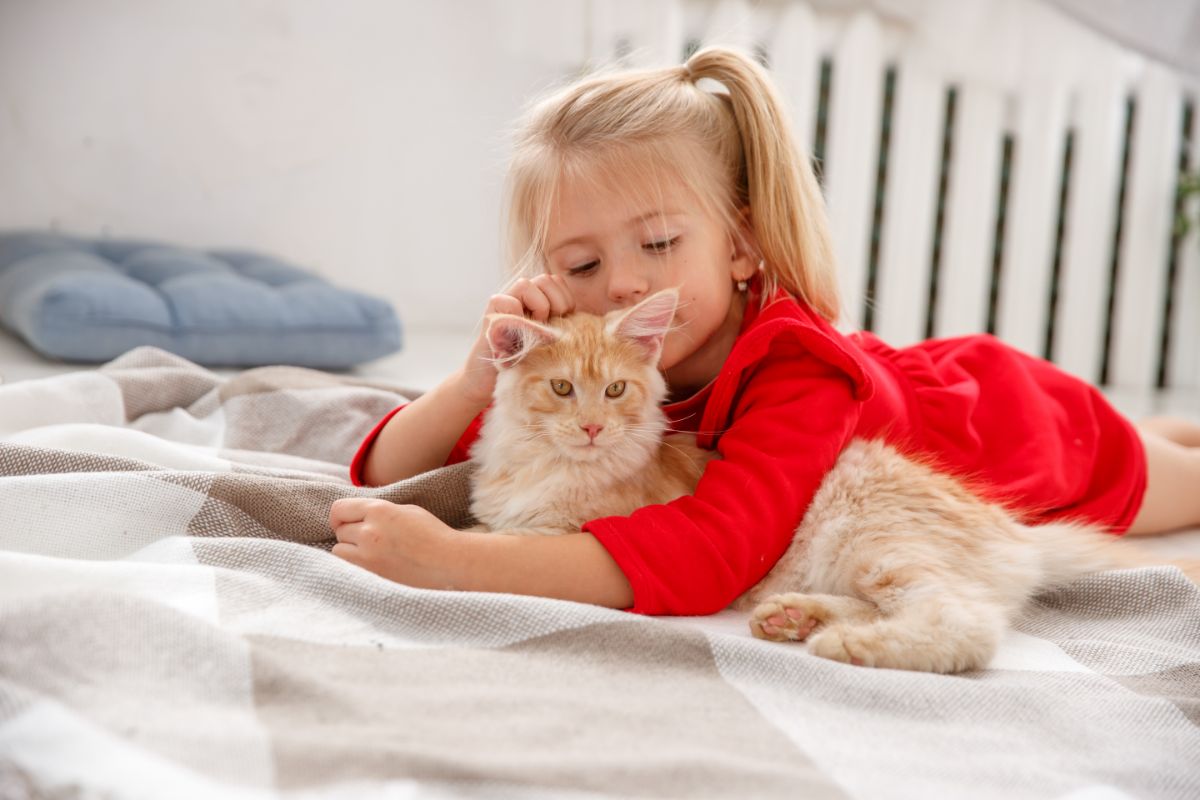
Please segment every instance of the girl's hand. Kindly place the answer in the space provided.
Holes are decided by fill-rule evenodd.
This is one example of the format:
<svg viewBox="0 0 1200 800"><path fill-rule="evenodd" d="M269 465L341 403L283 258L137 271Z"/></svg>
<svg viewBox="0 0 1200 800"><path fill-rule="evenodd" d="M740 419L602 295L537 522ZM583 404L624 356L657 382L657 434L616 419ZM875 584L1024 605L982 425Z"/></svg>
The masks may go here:
<svg viewBox="0 0 1200 800"><path fill-rule="evenodd" d="M451 552L455 531L423 508L412 505L400 505L374 498L344 498L334 502L331 508L329 524L339 542L332 549L334 555L388 579L418 588L447 589L461 588L454 573L455 560Z"/></svg>
<svg viewBox="0 0 1200 800"><path fill-rule="evenodd" d="M575 301L563 277L544 274L531 279L519 279L506 293L493 295L490 299L484 313L485 319L488 314L502 314L523 315L540 322L571 313L575 308ZM467 397L482 407L490 403L496 380L496 368L489 360L492 354L486 335L486 320L481 327L480 333L462 369L463 390Z"/></svg>
<svg viewBox="0 0 1200 800"><path fill-rule="evenodd" d="M333 554L390 580L419 588L514 593L596 604L612 608L628 608L634 603L633 590L619 567L597 539L589 533L568 533L561 535L514 535L535 533L529 529L492 532L455 531L422 508L369 498L346 498L333 502L329 522L337 537Z"/></svg>

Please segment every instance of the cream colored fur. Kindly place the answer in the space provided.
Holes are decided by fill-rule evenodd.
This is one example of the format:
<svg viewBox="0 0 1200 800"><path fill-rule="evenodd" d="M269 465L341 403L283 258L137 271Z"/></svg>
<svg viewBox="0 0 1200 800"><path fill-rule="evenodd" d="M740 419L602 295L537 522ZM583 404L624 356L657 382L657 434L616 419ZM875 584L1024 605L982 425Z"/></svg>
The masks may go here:
<svg viewBox="0 0 1200 800"><path fill-rule="evenodd" d="M677 294L670 290L653 296L629 310L614 312L603 318L580 313L544 326L520 317L497 315L489 321L489 336L499 370L493 404L471 453L478 466L472 486L472 514L486 529L508 533L537 534L577 532L587 520L610 515L627 515L646 505L664 503L693 491L706 461L714 455L695 446L695 437L680 434L664 435L669 425L660 405L667 387L655 365L677 301ZM572 386L571 396L558 396L551 385L554 380L567 380ZM617 397L607 397L606 388L623 381L625 390ZM584 426L601 425L593 441Z"/></svg>
<svg viewBox="0 0 1200 800"><path fill-rule="evenodd" d="M818 656L862 665L941 672L961 671L986 666L1010 620L1036 592L1092 571L1160 563L1123 540L1086 525L1057 524L1026 527L1000 506L982 501L957 481L881 443L856 440L845 449L817 492L787 552L767 575L733 604L750 611L753 635L777 641L803 641ZM472 511L484 529L518 535L575 533L586 520L631 512L693 492L711 453L699 449L690 435L665 435L668 423L660 407L667 389L655 365L676 301L675 293L663 291L631 309L602 318L579 314L546 325L502 314L490 319L489 334L499 372L493 405L471 454L478 464L472 491ZM569 397L555 394L552 382L566 380L573 386ZM605 389L621 380L626 387L619 397L606 397ZM594 441L585 428L602 426ZM1200 569L1184 567L1197 581Z"/></svg>
<svg viewBox="0 0 1200 800"><path fill-rule="evenodd" d="M1116 568L1164 564L1127 541L1087 525L1062 523L1026 527L1000 506L979 499L956 480L900 453L883 442L856 440L845 449L819 489L789 549L767 576L734 603L735 608L752 610L751 629L756 637L779 641L805 641L813 654L854 664L947 673L985 667L1011 619L1036 592L1092 572ZM1200 578L1196 565L1180 565L1194 581Z"/></svg>

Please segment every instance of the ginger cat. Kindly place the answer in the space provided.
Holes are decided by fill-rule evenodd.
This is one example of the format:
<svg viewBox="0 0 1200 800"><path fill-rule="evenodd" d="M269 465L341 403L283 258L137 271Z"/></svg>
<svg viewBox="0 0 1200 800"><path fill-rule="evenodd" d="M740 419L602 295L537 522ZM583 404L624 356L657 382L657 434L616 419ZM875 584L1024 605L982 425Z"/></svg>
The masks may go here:
<svg viewBox="0 0 1200 800"><path fill-rule="evenodd" d="M660 405L668 390L656 364L677 303L677 292L669 290L655 294L632 308L600 317L580 313L543 325L523 317L496 314L489 318L488 335L499 371L493 403L471 453L478 466L473 480L471 512L487 529L526 534L576 533L585 521L608 515L626 515L643 506L666 502L693 491L707 460L716 454L698 448L692 435L665 435L669 425Z"/></svg>
<svg viewBox="0 0 1200 800"><path fill-rule="evenodd" d="M986 667L1010 621L1035 594L1088 573L1110 569L1175 563L1151 556L1128 541L1083 523L1022 524L1003 506L981 500L957 480L879 441L854 440L843 452L819 488L788 550L766 577L735 601L731 607L752 610L750 624L754 636L775 641L806 641L809 653L853 664L946 673ZM1195 582L1200 583L1200 564L1176 563Z"/></svg>
<svg viewBox="0 0 1200 800"><path fill-rule="evenodd" d="M878 441L853 440L820 486L786 553L763 579L734 602L733 608L751 610L752 635L776 641L805 641L812 654L853 664L952 673L986 666L1014 614L1039 591L1095 570L1165 563L1094 527L1078 524L1023 525L1003 507L981 500L956 480ZM664 503L693 491L706 463L718 455L698 448L690 435L671 434L660 406L667 388L656 364L678 300L676 291L657 293L634 307L599 317L579 313L545 325L517 316L493 315L487 331L499 372L493 404L471 453L478 467L473 480L471 510L483 529L515 534L575 533L590 518L628 514L648 504ZM1189 564L1189 577L1200 582L1200 570Z"/></svg>

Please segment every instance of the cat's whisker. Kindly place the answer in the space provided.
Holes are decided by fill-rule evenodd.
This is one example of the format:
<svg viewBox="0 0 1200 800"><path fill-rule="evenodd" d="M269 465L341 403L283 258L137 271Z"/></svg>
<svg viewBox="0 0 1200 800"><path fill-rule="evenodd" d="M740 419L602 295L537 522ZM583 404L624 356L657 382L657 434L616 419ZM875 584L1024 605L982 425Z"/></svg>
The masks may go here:
<svg viewBox="0 0 1200 800"><path fill-rule="evenodd" d="M697 476L704 472L703 464L698 464L691 457L688 452L681 447L677 447L665 440L662 440L662 446L668 447L672 450L676 451L680 456L684 456L686 460L691 466L692 470Z"/></svg>
<svg viewBox="0 0 1200 800"><path fill-rule="evenodd" d="M554 435L550 432L541 432L533 434L527 434L521 437L520 441L524 443L530 443L545 439L553 439Z"/></svg>
<svg viewBox="0 0 1200 800"><path fill-rule="evenodd" d="M644 318L635 317L610 331L601 316L573 315L551 323L563 333L530 349L544 347L545 358L524 358L511 366L516 378L497 385L493 404L472 454L479 465L472 479L472 513L489 530L537 528L549 534L577 532L588 519L630 513L637 508L668 502L693 490L705 463L714 456L688 444L690 437L681 434L662 447L670 426L660 406L666 387L655 365L624 346L613 347L618 340L665 332L662 314L651 304ZM615 384L627 382L641 391L609 393ZM596 373L621 373L602 382Z"/></svg>
<svg viewBox="0 0 1200 800"><path fill-rule="evenodd" d="M660 435L667 430L664 426L651 423L633 423L624 426L623 430L650 433Z"/></svg>

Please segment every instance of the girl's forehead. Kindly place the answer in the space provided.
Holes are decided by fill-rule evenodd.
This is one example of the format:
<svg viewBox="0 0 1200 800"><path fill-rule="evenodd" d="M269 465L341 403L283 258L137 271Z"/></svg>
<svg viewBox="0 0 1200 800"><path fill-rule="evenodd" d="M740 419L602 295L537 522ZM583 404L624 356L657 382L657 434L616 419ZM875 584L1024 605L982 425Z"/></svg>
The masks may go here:
<svg viewBox="0 0 1200 800"><path fill-rule="evenodd" d="M613 168L609 169L595 169L583 174L565 174L560 177L551 216L566 217L572 213L604 211L625 218L632 218L637 213L667 210L690 211L694 205L694 191L679 177L659 174L647 174L641 170Z"/></svg>
<svg viewBox="0 0 1200 800"><path fill-rule="evenodd" d="M548 254L579 239L630 229L637 229L703 215L694 190L679 179L650 177L635 171L611 171L601 175L563 175L560 179L547 222L545 250Z"/></svg>

